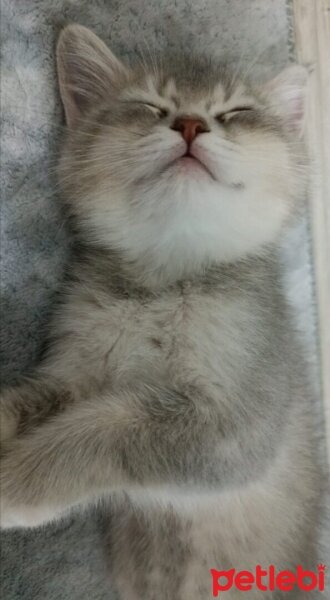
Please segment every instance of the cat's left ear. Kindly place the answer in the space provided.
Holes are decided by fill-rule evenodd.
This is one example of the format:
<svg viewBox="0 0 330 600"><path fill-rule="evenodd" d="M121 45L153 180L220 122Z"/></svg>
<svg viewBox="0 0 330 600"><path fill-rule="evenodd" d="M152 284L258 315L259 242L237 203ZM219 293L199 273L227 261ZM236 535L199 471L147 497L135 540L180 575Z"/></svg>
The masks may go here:
<svg viewBox="0 0 330 600"><path fill-rule="evenodd" d="M309 72L307 68L301 65L291 65L286 68L273 79L264 85L261 90L262 94L266 96L267 101L272 109L284 122L287 128L298 135L302 133L304 121L306 103L307 81L308 83Z"/></svg>
<svg viewBox="0 0 330 600"><path fill-rule="evenodd" d="M90 109L108 96L117 92L128 77L128 69L114 55L101 39L88 29L79 25L69 25L61 32L57 46L57 67L60 91L61 96L64 107L67 125L74 130L80 120Z"/></svg>

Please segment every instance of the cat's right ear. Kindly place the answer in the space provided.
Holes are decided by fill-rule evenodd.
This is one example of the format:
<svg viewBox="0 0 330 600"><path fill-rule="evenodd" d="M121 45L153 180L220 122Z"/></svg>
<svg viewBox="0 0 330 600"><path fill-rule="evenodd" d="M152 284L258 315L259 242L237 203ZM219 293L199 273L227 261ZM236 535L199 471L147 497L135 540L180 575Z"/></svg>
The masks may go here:
<svg viewBox="0 0 330 600"><path fill-rule="evenodd" d="M262 91L266 96L270 105L274 111L282 120L288 129L297 134L301 134L303 126L305 111L307 86L310 69L301 65L294 64L287 67L273 79L263 86Z"/></svg>
<svg viewBox="0 0 330 600"><path fill-rule="evenodd" d="M57 46L57 68L60 92L64 108L67 125L74 129L82 116L95 104L117 89L127 79L128 70L113 54L98 36L85 27L78 25L69 25L61 32Z"/></svg>

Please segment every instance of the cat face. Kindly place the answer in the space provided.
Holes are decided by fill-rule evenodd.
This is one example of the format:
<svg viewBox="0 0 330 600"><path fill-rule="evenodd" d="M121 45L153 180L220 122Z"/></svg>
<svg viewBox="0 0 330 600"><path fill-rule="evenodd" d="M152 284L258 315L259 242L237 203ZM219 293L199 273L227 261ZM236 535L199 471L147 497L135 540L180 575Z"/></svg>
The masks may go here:
<svg viewBox="0 0 330 600"><path fill-rule="evenodd" d="M301 67L290 67L266 85L253 88L238 78L233 69L202 60L188 59L128 70L93 33L79 26L69 26L61 35L57 53L60 88L69 129L68 141L60 164L60 174L72 210L89 236L98 243L120 251L123 257L139 265L146 278L171 279L184 276L214 262L229 262L260 252L277 238L304 189L303 156L299 140L302 119L306 70Z"/></svg>

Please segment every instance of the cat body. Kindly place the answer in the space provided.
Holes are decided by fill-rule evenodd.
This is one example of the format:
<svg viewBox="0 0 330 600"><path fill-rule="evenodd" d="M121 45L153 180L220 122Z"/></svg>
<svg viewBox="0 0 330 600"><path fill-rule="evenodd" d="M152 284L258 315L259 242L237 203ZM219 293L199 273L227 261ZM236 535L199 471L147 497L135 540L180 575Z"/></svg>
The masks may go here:
<svg viewBox="0 0 330 600"><path fill-rule="evenodd" d="M274 252L280 235L296 211L297 199L305 194L304 155L296 130L301 121L304 73L298 66L253 94L249 88L211 67L200 78L191 67L177 75L130 73L93 34L74 25L63 30L58 49L59 79L69 130L60 165L60 178L70 214L77 225L79 245L72 262L70 281L65 284L61 304L52 323L47 354L32 379L3 392L1 400L4 447L2 462L2 520L4 526L34 526L65 515L70 509L111 500L108 541L109 565L122 600L205 600L213 597L210 568L254 570L257 564L291 570L298 564L315 570L321 480L310 393L301 349L295 338L290 311L281 289L281 271ZM280 592L253 590L246 592L246 598L281 598ZM220 595L235 600L242 593L233 587ZM291 597L305 598L296 587ZM285 111L279 95L285 94Z"/></svg>

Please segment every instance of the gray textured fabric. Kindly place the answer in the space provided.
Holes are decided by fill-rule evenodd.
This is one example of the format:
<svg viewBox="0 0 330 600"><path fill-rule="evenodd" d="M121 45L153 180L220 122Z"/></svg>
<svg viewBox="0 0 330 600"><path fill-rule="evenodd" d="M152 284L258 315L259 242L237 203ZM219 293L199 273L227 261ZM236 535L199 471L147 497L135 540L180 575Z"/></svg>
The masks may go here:
<svg viewBox="0 0 330 600"><path fill-rule="evenodd" d="M5 535L1 545L1 600L106 600L116 600L116 596L111 590L111 583L108 576L99 520L95 513L87 514L83 518L66 520L55 527L47 527L35 529L23 534L19 530Z"/></svg>
<svg viewBox="0 0 330 600"><path fill-rule="evenodd" d="M2 0L2 35L3 59L1 92L3 117L2 140L2 202L1 239L2 261L1 294L2 327L1 364L3 380L8 383L31 368L37 360L43 338L43 330L51 310L53 298L67 258L68 244L67 230L57 202L57 192L53 171L63 122L55 75L54 56L55 41L61 25L68 22L78 22L92 28L122 56L133 54L137 48L147 53L149 49L165 47L167 43L179 49L200 45L203 50L221 54L226 51L249 64L256 63L256 68L261 75L278 70L286 64L292 54L289 13L285 0L143 0ZM101 524L94 513L38 530L3 533L1 546L2 600L114 599L106 573ZM285 255L293 276L288 276L290 294L299 306L300 321L310 323L309 336L312 332L308 255L304 241L306 237L303 224L288 244Z"/></svg>

